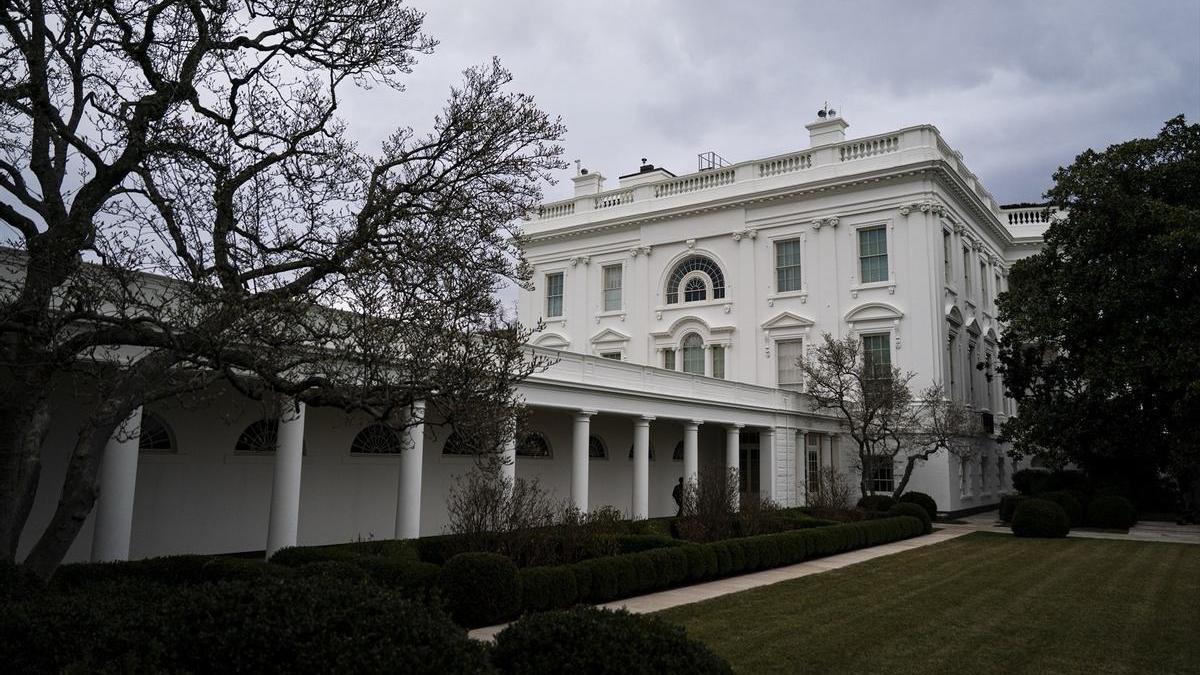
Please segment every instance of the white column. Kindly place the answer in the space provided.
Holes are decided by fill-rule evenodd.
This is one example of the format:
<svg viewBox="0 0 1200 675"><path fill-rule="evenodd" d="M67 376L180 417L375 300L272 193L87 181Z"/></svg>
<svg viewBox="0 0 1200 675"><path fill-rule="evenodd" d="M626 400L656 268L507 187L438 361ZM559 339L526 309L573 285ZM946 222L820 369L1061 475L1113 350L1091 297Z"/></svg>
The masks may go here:
<svg viewBox="0 0 1200 675"><path fill-rule="evenodd" d="M305 406L302 402L285 401L278 422L274 470L266 549L267 560L277 551L283 548L297 545L305 416Z"/></svg>
<svg viewBox="0 0 1200 675"><path fill-rule="evenodd" d="M704 350L704 374L708 377L712 377L714 369L713 368L713 358L714 354L711 344L704 344L703 348Z"/></svg>
<svg viewBox="0 0 1200 675"><path fill-rule="evenodd" d="M683 443L684 461L684 475L685 483L698 482L698 428L702 424L702 420L689 420L684 423Z"/></svg>
<svg viewBox="0 0 1200 675"><path fill-rule="evenodd" d="M516 441L515 437L510 437L505 441L501 452L500 463L500 471L501 475L505 480L510 491L515 481L516 453Z"/></svg>
<svg viewBox="0 0 1200 675"><path fill-rule="evenodd" d="M745 425L739 424L732 424L726 427L726 468L734 471L726 473L731 476L735 483L735 489L740 492L740 475L739 471L740 459L740 429ZM734 509L737 510L740 506L739 500L735 500Z"/></svg>
<svg viewBox="0 0 1200 675"><path fill-rule="evenodd" d="M776 482L776 473L775 428L767 428L760 431L760 496L768 498L774 501L778 501Z"/></svg>
<svg viewBox="0 0 1200 675"><path fill-rule="evenodd" d="M398 539L411 539L420 537L421 497L425 425L425 401L419 399L412 404L406 432L406 441L401 454L394 537Z"/></svg>
<svg viewBox="0 0 1200 675"><path fill-rule="evenodd" d="M642 416L634 421L634 467L632 515L633 520L645 519L649 517L649 426L654 417L650 416Z"/></svg>
<svg viewBox="0 0 1200 675"><path fill-rule="evenodd" d="M575 413L574 418L571 473L571 496L573 505L585 514L589 509L588 500L589 474L589 451L590 417L597 412L593 410L583 410Z"/></svg>
<svg viewBox="0 0 1200 675"><path fill-rule="evenodd" d="M814 478L809 475L807 436L804 429L796 429L795 441L797 448L795 452L797 467L795 472L796 482L796 505L808 505L809 494L808 490Z"/></svg>
<svg viewBox="0 0 1200 675"><path fill-rule="evenodd" d="M119 426L106 444L99 477L99 495L96 505L96 514L91 555L92 562L128 560L129 554L140 437L141 415L143 409L139 407Z"/></svg>
<svg viewBox="0 0 1200 675"><path fill-rule="evenodd" d="M828 452L829 462L828 466L835 471L839 469L840 461L836 453L835 440L835 433L826 433L825 435L829 448Z"/></svg>

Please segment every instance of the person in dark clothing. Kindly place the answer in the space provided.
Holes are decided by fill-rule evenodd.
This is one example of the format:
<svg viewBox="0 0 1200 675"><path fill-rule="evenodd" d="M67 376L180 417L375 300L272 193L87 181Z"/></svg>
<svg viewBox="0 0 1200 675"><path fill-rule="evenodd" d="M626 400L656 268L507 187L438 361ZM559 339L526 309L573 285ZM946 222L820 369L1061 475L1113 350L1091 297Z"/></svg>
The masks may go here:
<svg viewBox="0 0 1200 675"><path fill-rule="evenodd" d="M683 492L683 477L680 477L677 484L673 489L672 496L677 506L677 516L682 516Z"/></svg>

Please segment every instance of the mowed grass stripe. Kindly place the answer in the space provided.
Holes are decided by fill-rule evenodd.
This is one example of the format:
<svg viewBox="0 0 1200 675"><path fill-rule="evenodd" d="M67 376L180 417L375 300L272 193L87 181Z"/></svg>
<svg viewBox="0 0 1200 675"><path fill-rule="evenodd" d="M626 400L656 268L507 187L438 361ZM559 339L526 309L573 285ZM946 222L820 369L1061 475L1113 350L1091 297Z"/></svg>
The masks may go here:
<svg viewBox="0 0 1200 675"><path fill-rule="evenodd" d="M687 626L689 634L708 643L740 672L1089 673L1200 672L1200 546L1088 539L1032 540L991 533L978 533L841 569L660 612L660 616Z"/></svg>

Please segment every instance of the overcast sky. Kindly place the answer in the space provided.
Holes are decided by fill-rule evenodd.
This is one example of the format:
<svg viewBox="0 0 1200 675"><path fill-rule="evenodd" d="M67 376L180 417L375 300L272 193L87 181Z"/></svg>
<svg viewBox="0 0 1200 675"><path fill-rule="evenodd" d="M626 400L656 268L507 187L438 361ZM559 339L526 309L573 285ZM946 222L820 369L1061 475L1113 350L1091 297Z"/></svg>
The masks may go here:
<svg viewBox="0 0 1200 675"><path fill-rule="evenodd" d="M412 3L427 13L426 30L441 42L435 54L421 58L404 94L375 90L353 95L343 110L364 149L372 148L397 125L424 130L463 68L487 62L494 54L515 74L514 88L532 94L544 109L562 118L567 127L566 156L611 179L635 170L642 156L679 174L696 170L696 153L713 149L733 163L807 147L806 125L827 99L850 122L849 137L866 136L920 123L934 123L1001 203L1037 200L1049 184L1051 172L1084 149L1156 133L1164 120L1183 112L1192 122L1200 117L1200 0L1066 1L758 2L640 1L632 2L425 1ZM548 199L570 196L569 170L548 190Z"/></svg>

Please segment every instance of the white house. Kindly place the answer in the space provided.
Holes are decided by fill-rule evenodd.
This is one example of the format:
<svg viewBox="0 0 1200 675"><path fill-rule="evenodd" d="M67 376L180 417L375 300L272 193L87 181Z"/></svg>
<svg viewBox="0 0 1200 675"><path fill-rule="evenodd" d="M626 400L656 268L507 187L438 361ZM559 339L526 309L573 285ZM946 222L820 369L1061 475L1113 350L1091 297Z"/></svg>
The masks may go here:
<svg viewBox="0 0 1200 675"><path fill-rule="evenodd" d="M846 121L830 116L808 125L810 148L732 165L707 152L698 172L678 176L647 164L606 190L601 174L578 171L573 199L546 204L525 226L536 289L519 295L519 316L529 325L545 322L532 347L555 353L556 365L524 382L520 390L533 410L527 435L509 451L516 476L539 477L545 486L584 508L612 504L635 518L674 513L671 487L705 463L738 467L744 489L790 505L804 503L808 478L821 465L854 471L850 443L840 439L837 418L810 410L794 360L823 333L857 335L880 357L918 374L918 383L947 382L952 394L1000 424L1013 410L997 382L969 365L993 357L999 332L993 304L1012 262L1037 250L1047 219L1043 209L1002 209L932 126L912 127L868 138L845 140ZM470 469L472 458L456 453L455 437L416 428L411 452L389 430L329 409L309 409L283 419L232 392L203 408L148 407L106 453L100 501L67 558L103 560L187 552L272 551L282 546L440 533L446 521L445 496L454 477ZM909 485L934 497L943 511L958 512L995 504L1013 467L993 443L976 463L963 467L941 455L922 467ZM39 494L18 554L23 556L54 511L74 431L71 399L64 391L47 447ZM881 489L893 480L889 467L876 467L872 477Z"/></svg>

